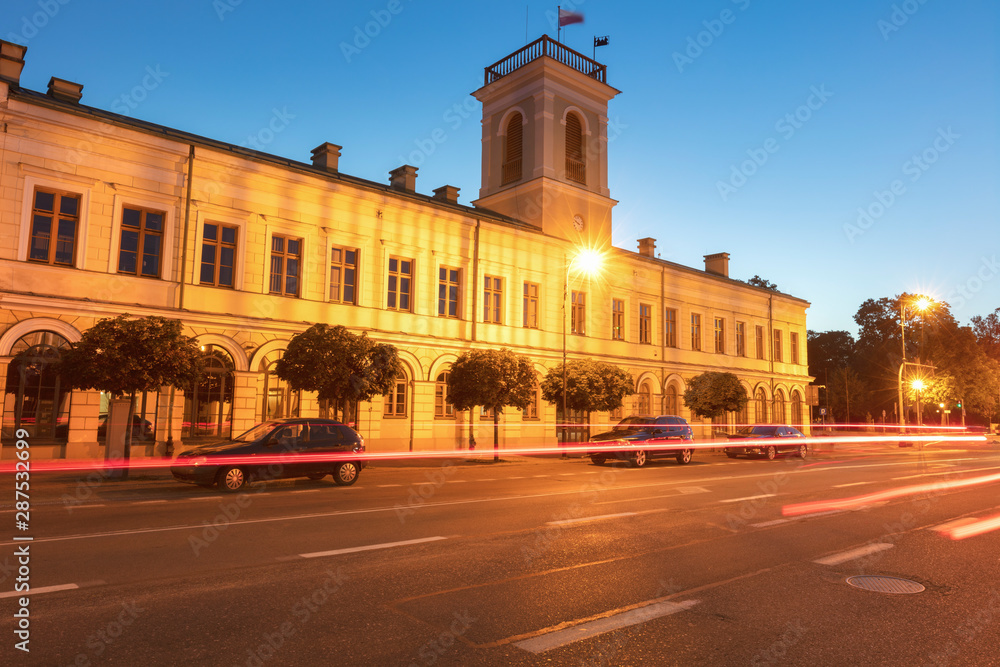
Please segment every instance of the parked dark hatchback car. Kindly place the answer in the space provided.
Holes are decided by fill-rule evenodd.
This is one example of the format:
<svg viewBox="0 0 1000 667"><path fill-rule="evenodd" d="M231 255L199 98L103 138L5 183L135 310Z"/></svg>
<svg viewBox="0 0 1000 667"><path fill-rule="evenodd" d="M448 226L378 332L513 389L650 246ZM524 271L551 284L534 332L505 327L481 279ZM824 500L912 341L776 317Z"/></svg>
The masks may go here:
<svg viewBox="0 0 1000 667"><path fill-rule="evenodd" d="M591 436L590 442L605 445L619 445L621 450L590 451L589 456L594 464L602 465L610 458L627 461L634 467L644 467L652 458L674 457L679 464L687 464L692 460L693 448L682 446L692 442L693 432L685 419L670 415L660 416L631 416L624 419L610 431ZM669 442L676 442L679 447L659 448ZM658 447L654 449L641 448L642 444Z"/></svg>
<svg viewBox="0 0 1000 667"><path fill-rule="evenodd" d="M357 459L323 455L345 454L362 454L365 450L363 438L349 426L332 420L316 419L278 419L259 424L231 441L202 446L182 453L172 462L171 471L176 479L206 487L218 486L222 491L235 492L243 488L249 481L301 477L318 480L330 473L338 485L346 486L354 483L365 464L363 458Z"/></svg>
<svg viewBox="0 0 1000 667"><path fill-rule="evenodd" d="M740 455L757 456L763 456L772 461L780 453L793 453L802 458L806 457L808 450L807 444L794 441L798 438L805 438L804 434L793 427L785 425L757 425L744 427L735 433L727 436L732 441L747 441L739 446L726 446L726 453L731 459Z"/></svg>

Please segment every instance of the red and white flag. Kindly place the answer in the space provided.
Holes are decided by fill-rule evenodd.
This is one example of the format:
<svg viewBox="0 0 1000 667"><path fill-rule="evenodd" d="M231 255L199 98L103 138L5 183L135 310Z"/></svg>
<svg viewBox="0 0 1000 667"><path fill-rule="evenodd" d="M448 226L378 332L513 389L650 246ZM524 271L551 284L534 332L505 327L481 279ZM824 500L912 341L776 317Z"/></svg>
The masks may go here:
<svg viewBox="0 0 1000 667"><path fill-rule="evenodd" d="M560 9L559 12L558 23L559 27L577 23L584 23L584 17L583 13Z"/></svg>

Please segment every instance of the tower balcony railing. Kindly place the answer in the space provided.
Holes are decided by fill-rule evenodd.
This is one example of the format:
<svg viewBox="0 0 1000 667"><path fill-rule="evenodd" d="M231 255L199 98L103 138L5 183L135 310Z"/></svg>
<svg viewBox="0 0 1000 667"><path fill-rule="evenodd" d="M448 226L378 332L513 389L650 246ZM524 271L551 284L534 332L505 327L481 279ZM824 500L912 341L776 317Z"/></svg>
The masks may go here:
<svg viewBox="0 0 1000 667"><path fill-rule="evenodd" d="M606 83L606 66L552 39L547 34L490 66L485 68L484 85L489 84L541 57L549 57L603 83Z"/></svg>
<svg viewBox="0 0 1000 667"><path fill-rule="evenodd" d="M504 162L502 166L502 180L501 184L504 185L521 179L522 173L522 162L521 158L516 158L516 159Z"/></svg>

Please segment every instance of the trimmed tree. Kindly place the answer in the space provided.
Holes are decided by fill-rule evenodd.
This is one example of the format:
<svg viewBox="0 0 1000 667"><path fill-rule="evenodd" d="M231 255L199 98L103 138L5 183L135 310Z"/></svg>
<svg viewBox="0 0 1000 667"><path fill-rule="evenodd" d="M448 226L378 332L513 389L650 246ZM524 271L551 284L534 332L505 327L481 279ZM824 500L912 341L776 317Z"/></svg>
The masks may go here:
<svg viewBox="0 0 1000 667"><path fill-rule="evenodd" d="M749 400L744 389L737 376L728 372L705 372L691 379L683 396L685 405L695 413L705 418L712 419L727 412L739 412L746 406Z"/></svg>
<svg viewBox="0 0 1000 667"><path fill-rule="evenodd" d="M448 401L459 410L471 410L479 405L492 410L494 427L494 461L499 461L499 417L504 407L511 406L523 410L530 403L536 378L531 361L525 356L516 354L507 348L496 350L471 350L463 354L453 363L447 379Z"/></svg>
<svg viewBox="0 0 1000 667"><path fill-rule="evenodd" d="M367 401L390 392L403 369L395 346L370 340L366 333L354 334L342 325L330 326L319 323L292 337L283 355L276 364L276 374L294 390L314 391L325 406L333 405L335 412L341 411L345 422L349 421L350 407L358 401ZM328 407L324 407L324 417L328 412Z"/></svg>
<svg viewBox="0 0 1000 667"><path fill-rule="evenodd" d="M103 318L82 334L81 340L63 352L59 365L60 376L71 388L100 390L117 397L129 397L130 404L124 454L126 461L130 455L135 398L138 392L159 391L163 386L187 387L201 375L203 363L201 352L193 338L183 335L181 321L154 316L130 320L128 313L112 318ZM127 468L122 475L127 476Z"/></svg>
<svg viewBox="0 0 1000 667"><path fill-rule="evenodd" d="M590 360L576 360L566 364L565 384L566 390L565 409L584 412L588 415L594 411L611 411L622 407L624 397L635 393L635 383L631 374L621 368L605 362ZM563 403L563 365L561 364L549 370L540 384L542 399L561 407Z"/></svg>

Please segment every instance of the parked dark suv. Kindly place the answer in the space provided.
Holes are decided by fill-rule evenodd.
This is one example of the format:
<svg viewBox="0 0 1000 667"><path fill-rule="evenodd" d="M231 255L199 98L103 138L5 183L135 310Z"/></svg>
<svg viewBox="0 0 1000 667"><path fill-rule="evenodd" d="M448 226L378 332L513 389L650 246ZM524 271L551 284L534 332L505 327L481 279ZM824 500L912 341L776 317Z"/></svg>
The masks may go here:
<svg viewBox="0 0 1000 667"><path fill-rule="evenodd" d="M589 455L594 464L602 465L610 458L627 461L634 467L644 467L651 458L675 457L679 464L686 464L691 461L693 449L684 445L692 442L693 431L684 418L662 414L661 416L631 416L624 419L610 431L591 437L590 442L606 445L607 449L591 451ZM676 443L678 447L663 447L663 445ZM656 448L644 448L643 444L648 446ZM614 445L621 449L611 449Z"/></svg>
<svg viewBox="0 0 1000 667"><path fill-rule="evenodd" d="M330 473L338 485L346 486L354 483L365 464L363 458L354 458L350 455L364 454L365 448L363 438L349 426L332 420L316 419L279 419L262 423L228 442L202 446L182 453L172 462L171 471L175 479L208 487L216 485L223 491L234 492L243 488L249 481L296 477L306 477L316 481Z"/></svg>

